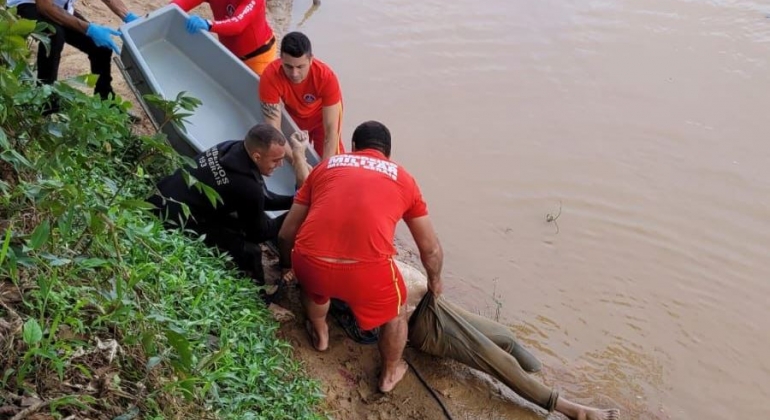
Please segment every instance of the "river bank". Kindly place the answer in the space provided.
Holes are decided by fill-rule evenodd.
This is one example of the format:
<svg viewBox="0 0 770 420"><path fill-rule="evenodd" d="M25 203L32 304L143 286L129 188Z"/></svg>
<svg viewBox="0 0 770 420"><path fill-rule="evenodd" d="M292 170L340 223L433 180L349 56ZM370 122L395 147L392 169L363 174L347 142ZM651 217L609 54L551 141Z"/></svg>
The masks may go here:
<svg viewBox="0 0 770 420"><path fill-rule="evenodd" d="M326 395L325 407L334 418L396 419L401 418L444 419L439 407L414 374L410 373L393 393L386 396L376 392L378 354L375 346L361 346L350 340L338 326L331 322L331 349L323 355L313 351L306 337L296 290L292 288L280 303L297 315L283 323L277 334L293 345L295 357L301 361L310 376L319 380ZM538 410L488 378L452 363L429 357L408 349L406 356L443 398L456 418L542 418ZM300 6L289 0L268 1L269 18L278 35L296 28L299 23L291 20L293 8ZM81 2L81 8L90 19L117 27L120 22L101 2L89 0ZM68 49L61 64L61 77L65 78L87 72L87 63L79 52ZM137 14L144 14L167 3L143 0L130 2L128 7ZM116 92L138 105L136 100L116 71ZM542 375L548 384L561 374L546 367ZM317 10L307 1L301 5L307 8L306 17ZM410 258L405 246L401 248L404 257L414 263L416 259ZM195 13L207 16L207 7L200 7ZM146 118L142 123L142 130L151 130ZM277 272L268 270L268 276L276 276Z"/></svg>

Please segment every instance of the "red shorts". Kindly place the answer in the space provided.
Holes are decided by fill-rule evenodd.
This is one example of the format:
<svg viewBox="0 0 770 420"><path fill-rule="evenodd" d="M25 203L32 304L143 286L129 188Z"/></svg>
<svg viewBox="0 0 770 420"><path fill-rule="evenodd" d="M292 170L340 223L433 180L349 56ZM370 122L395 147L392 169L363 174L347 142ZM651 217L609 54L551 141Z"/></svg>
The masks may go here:
<svg viewBox="0 0 770 420"><path fill-rule="evenodd" d="M366 331L387 323L398 315L407 298L407 290L401 274L393 260L389 259L378 262L340 263L333 263L302 255L295 250L292 254L293 270L304 292L317 304L322 305L328 302L330 298L340 299L349 305L360 327Z"/></svg>

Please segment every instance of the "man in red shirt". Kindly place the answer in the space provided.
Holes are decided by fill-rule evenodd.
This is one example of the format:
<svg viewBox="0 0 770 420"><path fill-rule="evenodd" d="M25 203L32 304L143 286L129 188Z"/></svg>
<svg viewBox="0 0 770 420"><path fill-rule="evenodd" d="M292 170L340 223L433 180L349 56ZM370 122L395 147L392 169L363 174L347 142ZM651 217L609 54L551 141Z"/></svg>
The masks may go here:
<svg viewBox="0 0 770 420"><path fill-rule="evenodd" d="M260 78L259 95L262 106L262 112L266 122L279 129L281 128L281 117L280 102L282 101L286 110L300 129L308 131L312 143L317 154L324 159L344 151L340 136L342 113L342 96L337 77L330 67L313 56L310 40L301 32L292 32L283 37L281 44L280 59L269 64Z"/></svg>
<svg viewBox="0 0 770 420"><path fill-rule="evenodd" d="M186 25L187 30L192 33L202 30L208 30L217 34L220 42L258 75L261 75L269 63L275 60L277 47L272 29L266 19L266 0L173 0L174 3L187 12L199 5L204 1L209 2L215 21L207 21L196 15L191 15L188 19Z"/></svg>
<svg viewBox="0 0 770 420"><path fill-rule="evenodd" d="M393 259L396 252L393 242L396 225L401 218L405 221L415 241L428 276L428 288L438 297L442 290L441 272L443 253L418 186L410 174L401 166L389 160L391 145L390 133L382 123L371 121L357 126L352 139L353 152L334 156L318 164L300 189L279 233L280 264L286 273L292 269L302 288L302 299L308 319L307 327L314 347L319 351L327 350L329 337L326 318L331 298L340 299L349 305L360 327L366 331L380 326L379 349L384 363L379 382L381 392L390 392L406 373L407 366L402 358L407 336L406 300L407 292L402 276Z"/></svg>

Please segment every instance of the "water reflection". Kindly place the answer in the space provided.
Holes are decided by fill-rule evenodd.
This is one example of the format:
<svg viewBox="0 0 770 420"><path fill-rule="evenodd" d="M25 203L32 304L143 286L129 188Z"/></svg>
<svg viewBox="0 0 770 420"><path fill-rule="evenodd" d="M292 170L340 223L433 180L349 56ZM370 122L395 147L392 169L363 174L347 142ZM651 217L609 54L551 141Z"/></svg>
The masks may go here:
<svg viewBox="0 0 770 420"><path fill-rule="evenodd" d="M655 392L666 389L665 367L658 359L667 357L663 354L651 354L641 347L631 348L633 346L624 340L617 340L603 349L588 353L574 361L561 366L544 368L544 375L547 381L559 384L565 395L571 395L580 403L603 406L616 406L623 407L623 417L630 419L665 419L672 418L668 409L655 400Z"/></svg>

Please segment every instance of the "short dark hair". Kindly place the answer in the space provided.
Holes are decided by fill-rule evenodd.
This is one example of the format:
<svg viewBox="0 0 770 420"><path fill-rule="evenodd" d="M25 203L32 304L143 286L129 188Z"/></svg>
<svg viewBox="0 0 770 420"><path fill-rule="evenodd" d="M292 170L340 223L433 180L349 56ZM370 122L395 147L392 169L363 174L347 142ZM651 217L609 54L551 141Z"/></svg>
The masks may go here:
<svg viewBox="0 0 770 420"><path fill-rule="evenodd" d="M304 55L312 58L312 50L311 43L308 37L302 33L294 31L287 34L282 38L280 54L287 54L298 59Z"/></svg>
<svg viewBox="0 0 770 420"><path fill-rule="evenodd" d="M383 153L386 157L390 157L391 149L391 134L387 127L383 124L377 121L368 121L359 125L355 130L352 137L352 142L353 146L356 150L369 149L374 149Z"/></svg>
<svg viewBox="0 0 770 420"><path fill-rule="evenodd" d="M249 153L253 152L254 150L265 151L269 150L272 144L277 144L283 147L286 143L286 139L282 132L270 125L265 123L261 123L252 127L248 132L244 140L246 148Z"/></svg>

